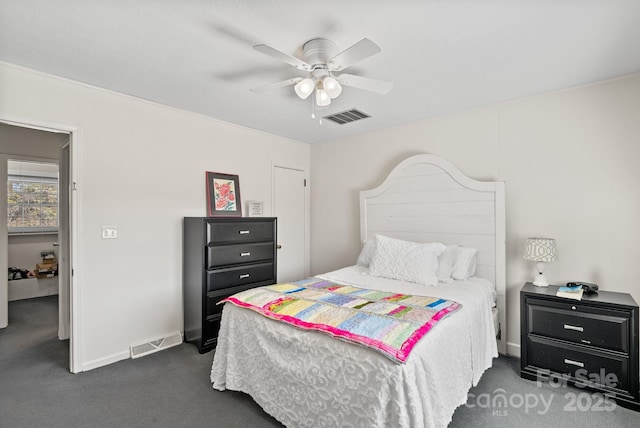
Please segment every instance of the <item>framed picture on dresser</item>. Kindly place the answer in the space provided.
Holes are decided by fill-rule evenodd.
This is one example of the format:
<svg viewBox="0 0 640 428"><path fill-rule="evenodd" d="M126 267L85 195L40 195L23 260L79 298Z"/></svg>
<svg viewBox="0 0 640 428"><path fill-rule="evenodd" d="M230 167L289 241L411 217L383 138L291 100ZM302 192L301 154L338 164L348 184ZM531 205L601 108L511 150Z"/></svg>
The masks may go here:
<svg viewBox="0 0 640 428"><path fill-rule="evenodd" d="M242 217L242 208L238 175L227 174L214 172L206 172L207 213L211 217Z"/></svg>

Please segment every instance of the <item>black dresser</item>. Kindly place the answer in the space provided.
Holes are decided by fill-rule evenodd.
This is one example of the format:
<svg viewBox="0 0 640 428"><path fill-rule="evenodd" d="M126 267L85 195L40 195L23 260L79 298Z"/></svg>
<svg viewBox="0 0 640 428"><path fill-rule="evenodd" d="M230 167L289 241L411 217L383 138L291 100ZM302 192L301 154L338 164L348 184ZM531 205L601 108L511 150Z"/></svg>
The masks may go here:
<svg viewBox="0 0 640 428"><path fill-rule="evenodd" d="M521 290L521 377L532 380L542 380L551 378L565 380L572 385L601 393L605 396L615 399L616 403L636 410L640 410L639 383L638 318L639 314L638 305L629 294L603 291L590 295L584 293L581 301L556 296L557 286L537 287L528 282Z"/></svg>
<svg viewBox="0 0 640 428"><path fill-rule="evenodd" d="M183 227L183 287L185 340L196 345L201 354L215 348L222 314L223 305L216 305L219 301L240 291L255 287L276 283L276 247L277 225L276 218L259 217L253 218L185 217Z"/></svg>

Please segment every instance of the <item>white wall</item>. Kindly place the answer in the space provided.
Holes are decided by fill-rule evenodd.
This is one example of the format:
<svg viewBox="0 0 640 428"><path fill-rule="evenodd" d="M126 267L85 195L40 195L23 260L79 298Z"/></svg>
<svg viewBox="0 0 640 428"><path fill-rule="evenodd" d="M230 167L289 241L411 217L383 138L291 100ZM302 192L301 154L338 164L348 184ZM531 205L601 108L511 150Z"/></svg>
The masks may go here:
<svg viewBox="0 0 640 428"><path fill-rule="evenodd" d="M378 186L394 166L405 158L418 153L432 153L451 161L473 179L506 181L508 341L512 352L519 352L519 290L524 283L533 279L533 264L522 260L524 241L529 236L546 236L557 238L560 261L547 265L547 279L556 284L577 280L599 283L602 289L630 293L640 303L640 289L637 284L640 234L640 169L637 164L640 159L640 74L620 79L412 123L378 132L312 145L312 275L355 263L359 248L359 220L358 191Z"/></svg>
<svg viewBox="0 0 640 428"><path fill-rule="evenodd" d="M533 267L520 256L527 236L544 235L557 238L561 261L548 265L547 277L556 284L575 279L598 282L603 289L629 292L640 302L640 292L634 282L640 235L640 197L636 189L640 179L640 169L635 166L640 158L640 75L489 107L420 121L389 129L311 146L6 64L0 63L0 117L22 118L31 122L77 127L80 146L75 148L77 193L73 194L79 205L78 242L75 279L80 288L78 332L82 367L88 369L127 357L129 345L182 329L181 252L181 218L205 215L205 170L239 174L242 200L264 200L266 213L271 213L271 163L312 171L312 275L354 263L359 250L358 191L377 186L398 162L416 153L431 153L447 158L472 178L505 181L507 188L507 267L509 343L519 344L518 291L524 281L531 280ZM118 225L118 240L100 240L100 225Z"/></svg>
<svg viewBox="0 0 640 428"><path fill-rule="evenodd" d="M80 343L80 364L85 370L128 357L128 346L182 330L182 216L205 216L205 170L239 175L242 200L264 200L266 214L272 213L271 200L272 163L310 170L310 148L306 144L237 126L14 66L0 63L0 117L20 117L26 120L79 128L74 143L77 190L74 194L78 204L77 258L74 264L75 280L80 289L79 309L80 319L75 321ZM118 225L118 240L101 240L101 225Z"/></svg>
<svg viewBox="0 0 640 428"><path fill-rule="evenodd" d="M0 153L8 155L8 159L35 159L52 163L58 163L60 156L60 147L69 140L68 134L62 133L56 133L33 129L9 125L4 123L0 123ZM0 80L0 88L4 89Z"/></svg>
<svg viewBox="0 0 640 428"><path fill-rule="evenodd" d="M37 264L42 262L41 251L54 251L57 259L57 247L52 244L58 242L58 238L57 234L38 234L30 235L13 235L9 236L8 243L9 250L7 254L9 265L30 270L35 270Z"/></svg>
<svg viewBox="0 0 640 428"><path fill-rule="evenodd" d="M12 235L8 237L8 249L7 254L8 266L35 271L37 263L42 263L41 251L54 251L57 259L58 255L57 247L52 244L58 241L58 234L37 234L35 235ZM43 278L39 279L33 278L10 281L8 283L8 300L11 301L58 294L58 276L51 278Z"/></svg>

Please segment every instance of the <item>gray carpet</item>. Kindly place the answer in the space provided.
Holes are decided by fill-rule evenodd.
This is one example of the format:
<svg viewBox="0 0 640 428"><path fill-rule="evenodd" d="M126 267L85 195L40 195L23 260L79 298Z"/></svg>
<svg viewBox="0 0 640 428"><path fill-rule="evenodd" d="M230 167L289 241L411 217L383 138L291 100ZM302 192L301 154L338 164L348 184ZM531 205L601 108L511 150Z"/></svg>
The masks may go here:
<svg viewBox="0 0 640 428"><path fill-rule="evenodd" d="M211 389L209 374L213 353L200 355L193 345L185 344L138 359L124 361L76 375L68 372L68 341L57 340L57 297L53 296L9 303L9 327L0 331L0 428L41 427L282 427L279 423L265 413L245 394L229 391L221 392ZM494 367L485 373L478 387L472 389L469 402L457 410L449 427L504 427L575 426L640 427L640 413L618 407L609 412L605 407L597 411L595 398L589 393L570 387L555 388L520 379L518 374L519 360L502 357L494 361ZM492 400L501 394L508 399L505 407L492 406ZM571 410L571 397L567 393L580 397Z"/></svg>

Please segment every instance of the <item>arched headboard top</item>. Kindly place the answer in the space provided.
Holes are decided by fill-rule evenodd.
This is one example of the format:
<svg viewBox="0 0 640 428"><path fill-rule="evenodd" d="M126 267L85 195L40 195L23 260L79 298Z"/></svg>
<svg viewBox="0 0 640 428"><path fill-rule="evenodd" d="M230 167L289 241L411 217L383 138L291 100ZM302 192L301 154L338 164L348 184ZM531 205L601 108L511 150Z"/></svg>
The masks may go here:
<svg viewBox="0 0 640 428"><path fill-rule="evenodd" d="M417 242L441 242L448 245L460 245L478 249L476 276L488 279L496 285L503 341L506 342L505 329L505 186L503 182L475 180L467 176L450 162L435 155L421 154L407 158L395 167L381 185L373 189L360 192L360 216L361 238L363 242L377 234ZM499 343L500 348L504 353L504 344Z"/></svg>

